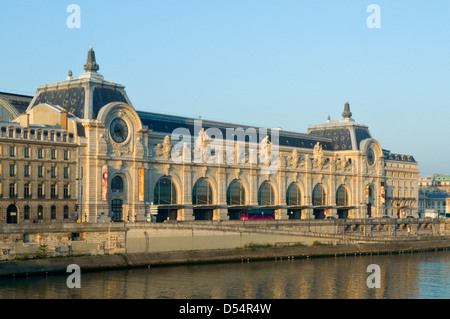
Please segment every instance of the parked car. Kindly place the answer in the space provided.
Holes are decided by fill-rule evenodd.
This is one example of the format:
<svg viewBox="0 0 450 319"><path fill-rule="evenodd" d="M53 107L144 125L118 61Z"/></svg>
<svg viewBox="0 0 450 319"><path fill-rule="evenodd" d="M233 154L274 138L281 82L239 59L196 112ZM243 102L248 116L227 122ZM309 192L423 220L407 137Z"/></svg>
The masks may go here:
<svg viewBox="0 0 450 319"><path fill-rule="evenodd" d="M334 220L337 219L333 216L327 216L326 219L330 220Z"/></svg>

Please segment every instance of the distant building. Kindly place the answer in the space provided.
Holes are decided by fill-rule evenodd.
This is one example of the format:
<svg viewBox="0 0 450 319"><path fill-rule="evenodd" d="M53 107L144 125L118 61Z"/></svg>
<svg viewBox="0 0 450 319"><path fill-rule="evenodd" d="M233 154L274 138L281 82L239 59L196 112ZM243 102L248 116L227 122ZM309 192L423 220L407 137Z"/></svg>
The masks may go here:
<svg viewBox="0 0 450 319"><path fill-rule="evenodd" d="M156 221L177 220L302 219L347 218L402 217L418 215L418 167L413 156L393 153L384 149L372 136L367 126L354 122L348 101L340 119L309 127L307 133L290 132L279 129L269 130L234 124L137 111L126 94L124 86L103 79L91 47L83 72L75 79L70 71L67 80L40 86L25 111L18 111L14 120L0 122L1 177L0 210L1 222L12 223L32 222L33 220L62 221L69 219L76 212L83 222L96 222L102 216L110 216L113 221L147 220L149 213L154 212Z"/></svg>
<svg viewBox="0 0 450 319"><path fill-rule="evenodd" d="M435 174L430 176L419 176L419 214L422 218L428 214L432 216L432 214L450 217L450 175Z"/></svg>
<svg viewBox="0 0 450 319"><path fill-rule="evenodd" d="M21 113L25 112L27 108L33 97L31 96L15 94L3 92L0 92L0 121L10 121L18 117Z"/></svg>

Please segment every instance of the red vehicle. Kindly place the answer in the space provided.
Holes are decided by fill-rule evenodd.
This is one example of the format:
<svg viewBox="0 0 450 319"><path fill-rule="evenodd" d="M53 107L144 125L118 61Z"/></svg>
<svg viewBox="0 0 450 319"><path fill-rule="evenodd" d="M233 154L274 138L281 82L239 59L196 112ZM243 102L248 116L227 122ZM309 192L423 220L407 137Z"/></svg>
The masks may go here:
<svg viewBox="0 0 450 319"><path fill-rule="evenodd" d="M246 212L241 214L241 220L274 220L274 211L272 210L263 209L259 210L250 210Z"/></svg>

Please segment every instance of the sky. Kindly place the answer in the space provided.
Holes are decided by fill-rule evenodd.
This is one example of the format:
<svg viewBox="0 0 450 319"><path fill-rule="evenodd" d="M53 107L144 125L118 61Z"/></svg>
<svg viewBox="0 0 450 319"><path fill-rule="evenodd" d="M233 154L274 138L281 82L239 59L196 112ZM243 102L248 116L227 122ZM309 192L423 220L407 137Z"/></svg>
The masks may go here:
<svg viewBox="0 0 450 319"><path fill-rule="evenodd" d="M413 155L418 162L421 175L450 174L450 19L450 0L421 1L341 0L131 0L62 1L0 0L0 91L34 95L38 86L64 80L71 69L75 77L82 73L89 47L93 46L100 69L106 80L123 84L135 109L140 110L269 128L280 127L284 130L306 134L308 126L325 122L328 116L333 120L340 119L345 102L349 101L354 121L368 126L372 135L384 148L394 153ZM74 3L80 8L78 17L67 7ZM379 22L379 28L369 28L367 20ZM79 21L79 27L71 28L67 21ZM379 11L367 11L370 4L376 4Z"/></svg>

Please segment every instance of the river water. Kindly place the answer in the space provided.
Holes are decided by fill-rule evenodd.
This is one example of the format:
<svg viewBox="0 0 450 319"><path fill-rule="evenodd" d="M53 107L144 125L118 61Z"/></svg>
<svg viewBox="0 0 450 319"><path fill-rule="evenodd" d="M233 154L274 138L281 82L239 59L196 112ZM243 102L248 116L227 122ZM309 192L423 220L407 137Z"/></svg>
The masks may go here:
<svg viewBox="0 0 450 319"><path fill-rule="evenodd" d="M40 277L9 278L0 280L0 299L118 299L297 299L450 299L450 251L434 252L408 253L399 254L296 259L218 264L143 268L97 272L81 272L81 288L68 288L66 282L68 275L51 275ZM373 264L379 265L381 288L368 288L367 279L373 274L367 271L367 267Z"/></svg>

